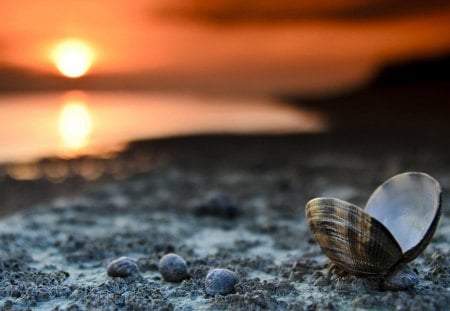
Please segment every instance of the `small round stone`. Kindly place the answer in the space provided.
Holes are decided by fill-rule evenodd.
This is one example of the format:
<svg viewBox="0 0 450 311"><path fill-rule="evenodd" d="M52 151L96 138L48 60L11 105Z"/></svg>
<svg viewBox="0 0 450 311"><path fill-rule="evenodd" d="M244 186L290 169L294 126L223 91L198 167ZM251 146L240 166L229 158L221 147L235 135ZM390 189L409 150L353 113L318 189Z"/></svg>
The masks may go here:
<svg viewBox="0 0 450 311"><path fill-rule="evenodd" d="M213 269L209 271L206 277L205 284L205 290L208 295L226 295L232 292L235 286L239 279L237 275L233 271L226 269Z"/></svg>
<svg viewBox="0 0 450 311"><path fill-rule="evenodd" d="M239 213L239 208L230 197L226 194L222 192L218 191L213 191L209 193L204 199L194 206L194 213L200 216L204 216L208 215L211 216L222 217L231 219L236 217Z"/></svg>
<svg viewBox="0 0 450 311"><path fill-rule="evenodd" d="M382 288L385 290L395 291L404 290L408 289L414 286L419 282L419 278L416 272L412 270L409 266L405 265L400 265L394 269L391 273L387 275L382 284Z"/></svg>
<svg viewBox="0 0 450 311"><path fill-rule="evenodd" d="M108 265L107 270L107 274L112 277L128 277L130 276L139 274L139 270L138 266L135 261L127 257L123 256L113 261Z"/></svg>
<svg viewBox="0 0 450 311"><path fill-rule="evenodd" d="M162 257L159 263L159 270L164 280L171 282L178 282L189 277L189 275L186 261L180 256L176 254L170 253Z"/></svg>

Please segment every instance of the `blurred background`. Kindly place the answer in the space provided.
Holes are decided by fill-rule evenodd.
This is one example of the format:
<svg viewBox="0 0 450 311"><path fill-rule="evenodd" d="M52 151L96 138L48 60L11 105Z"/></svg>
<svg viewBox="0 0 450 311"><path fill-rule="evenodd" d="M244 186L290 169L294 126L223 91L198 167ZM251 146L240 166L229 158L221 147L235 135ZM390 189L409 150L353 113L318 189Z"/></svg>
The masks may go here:
<svg viewBox="0 0 450 311"><path fill-rule="evenodd" d="M119 176L126 175L133 163L141 163L135 170L145 169L151 155L138 153L127 163L97 166L98 158L109 159L124 150L127 142L142 139L218 133L247 134L306 134L338 132L351 136L374 132L384 135L423 135L444 137L449 132L450 104L450 1L384 0L319 0L310 2L257 0L189 0L185 1L161 0L100 0L96 1L76 0L0 1L0 159L4 193L18 188L16 181L40 180L43 176L52 183L59 183L72 174L95 181L106 169ZM70 165L60 159L71 160Z"/></svg>

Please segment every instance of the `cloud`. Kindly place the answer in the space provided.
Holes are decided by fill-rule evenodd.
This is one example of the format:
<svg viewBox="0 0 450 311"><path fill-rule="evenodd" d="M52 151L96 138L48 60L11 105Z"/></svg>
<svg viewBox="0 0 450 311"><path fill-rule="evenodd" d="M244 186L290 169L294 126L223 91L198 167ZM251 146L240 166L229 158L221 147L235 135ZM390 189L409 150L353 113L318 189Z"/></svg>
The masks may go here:
<svg viewBox="0 0 450 311"><path fill-rule="evenodd" d="M323 0L311 1L281 0L277 1L269 0L220 0L216 1L200 0L190 0L182 3L171 1L157 10L160 15L195 21L212 23L217 24L289 22L307 20L350 20L392 18L408 15L419 15L446 10L450 10L450 5L447 0L431 0L427 1L419 0L369 0L365 1L353 0Z"/></svg>

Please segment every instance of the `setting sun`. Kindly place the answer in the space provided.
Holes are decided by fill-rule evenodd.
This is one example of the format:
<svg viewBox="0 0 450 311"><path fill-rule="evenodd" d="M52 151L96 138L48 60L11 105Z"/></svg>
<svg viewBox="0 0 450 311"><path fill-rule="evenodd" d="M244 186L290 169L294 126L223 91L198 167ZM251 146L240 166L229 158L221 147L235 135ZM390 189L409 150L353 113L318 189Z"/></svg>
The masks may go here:
<svg viewBox="0 0 450 311"><path fill-rule="evenodd" d="M77 39L69 39L59 43L55 48L52 54L52 60L58 69L64 76L72 78L76 78L82 76L89 70L92 65L94 58L94 52L92 48L85 42Z"/></svg>

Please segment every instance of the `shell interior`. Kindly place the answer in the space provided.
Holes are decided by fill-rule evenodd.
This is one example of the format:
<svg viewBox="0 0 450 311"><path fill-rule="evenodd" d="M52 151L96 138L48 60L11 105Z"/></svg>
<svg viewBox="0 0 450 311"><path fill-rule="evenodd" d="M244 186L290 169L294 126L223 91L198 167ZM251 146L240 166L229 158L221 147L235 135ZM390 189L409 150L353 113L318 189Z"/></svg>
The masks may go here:
<svg viewBox="0 0 450 311"><path fill-rule="evenodd" d="M376 189L369 199L366 206L365 211L384 225L392 234L402 249L404 254L415 247L424 240L429 240L427 235L434 233L434 228L430 228L435 222L436 217L439 217L441 188L438 182L427 174L414 172L410 172L397 175L388 180ZM423 245L422 249L427 246Z"/></svg>

